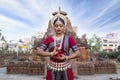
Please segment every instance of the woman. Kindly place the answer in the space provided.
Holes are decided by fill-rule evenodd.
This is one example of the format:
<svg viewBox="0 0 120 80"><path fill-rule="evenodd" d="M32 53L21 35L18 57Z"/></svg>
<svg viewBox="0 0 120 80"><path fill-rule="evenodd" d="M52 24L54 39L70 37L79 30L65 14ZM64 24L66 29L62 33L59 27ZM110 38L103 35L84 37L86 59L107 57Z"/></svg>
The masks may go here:
<svg viewBox="0 0 120 80"><path fill-rule="evenodd" d="M70 64L69 60L72 59L76 58L80 56L79 49L77 46L74 38L70 36L64 34L66 24L65 20L66 19L59 16L57 18L56 16L53 20L52 24L54 27L53 26L55 33L55 35L54 36L50 36L45 39L44 40L40 46L41 47L37 48L38 52L37 53L38 55L46 57L50 57L50 60L47 67L47 71L46 80L73 80L73 75L71 67L71 62ZM72 48L73 52L74 52L73 54L69 54L69 49ZM48 47L48 51L50 52L45 51Z"/></svg>

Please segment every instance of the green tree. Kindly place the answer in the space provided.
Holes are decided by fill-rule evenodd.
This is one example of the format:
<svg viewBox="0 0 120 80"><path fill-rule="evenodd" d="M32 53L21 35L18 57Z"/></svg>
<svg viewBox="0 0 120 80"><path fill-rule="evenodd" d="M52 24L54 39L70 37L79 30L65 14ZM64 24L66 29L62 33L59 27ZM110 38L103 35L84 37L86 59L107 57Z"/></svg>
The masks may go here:
<svg viewBox="0 0 120 80"><path fill-rule="evenodd" d="M5 41L5 39L3 35L1 38L2 41Z"/></svg>
<svg viewBox="0 0 120 80"><path fill-rule="evenodd" d="M102 44L101 46L101 42L100 38L98 38L95 34L92 36L93 37L88 40L88 44L90 48L93 53L98 52L100 51Z"/></svg>
<svg viewBox="0 0 120 80"><path fill-rule="evenodd" d="M2 30L0 28L0 38L2 34L1 32Z"/></svg>
<svg viewBox="0 0 120 80"><path fill-rule="evenodd" d="M118 51L120 51L120 44L118 47Z"/></svg>
<svg viewBox="0 0 120 80"><path fill-rule="evenodd" d="M0 28L0 41L3 41L2 46L2 50L1 51L3 55L6 51L7 49L8 51L7 45L6 47L7 43L4 36L3 36L1 31L2 31Z"/></svg>

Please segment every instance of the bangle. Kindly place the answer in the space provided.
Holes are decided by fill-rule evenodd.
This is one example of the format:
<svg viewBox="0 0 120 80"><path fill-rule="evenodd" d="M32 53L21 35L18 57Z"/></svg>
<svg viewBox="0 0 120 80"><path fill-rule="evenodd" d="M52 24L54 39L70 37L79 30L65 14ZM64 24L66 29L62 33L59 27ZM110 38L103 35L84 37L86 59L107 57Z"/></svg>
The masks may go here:
<svg viewBox="0 0 120 80"><path fill-rule="evenodd" d="M68 56L66 56L66 61L68 61Z"/></svg>
<svg viewBox="0 0 120 80"><path fill-rule="evenodd" d="M50 52L51 58L53 56L53 52Z"/></svg>

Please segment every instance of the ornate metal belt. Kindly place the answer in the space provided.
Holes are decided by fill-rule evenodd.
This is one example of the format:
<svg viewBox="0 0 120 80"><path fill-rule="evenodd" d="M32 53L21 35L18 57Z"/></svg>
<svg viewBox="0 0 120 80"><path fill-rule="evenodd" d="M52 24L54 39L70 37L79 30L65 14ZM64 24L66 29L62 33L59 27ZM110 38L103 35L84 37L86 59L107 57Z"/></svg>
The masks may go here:
<svg viewBox="0 0 120 80"><path fill-rule="evenodd" d="M48 64L48 68L49 68L55 71L63 71L69 69L67 68L71 68L71 66L70 62L65 61L67 62L54 62L50 60Z"/></svg>

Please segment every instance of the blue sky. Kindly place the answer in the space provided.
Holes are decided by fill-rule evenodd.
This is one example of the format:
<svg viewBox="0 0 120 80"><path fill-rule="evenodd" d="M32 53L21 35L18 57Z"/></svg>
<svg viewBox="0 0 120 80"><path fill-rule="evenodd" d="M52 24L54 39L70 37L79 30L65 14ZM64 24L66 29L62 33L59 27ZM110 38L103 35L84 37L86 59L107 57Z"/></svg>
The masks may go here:
<svg viewBox="0 0 120 80"><path fill-rule="evenodd" d="M6 40L17 40L29 37L38 33L38 31L46 31L46 30L48 26L48 22L52 17L52 12L57 11L60 5L62 10L68 13L68 17L69 17L72 23L72 26L77 26L78 28L78 34L76 34L80 37L83 33L86 33L89 38L94 34L95 34L100 37L102 37L109 33L120 33L120 0L0 0L0 29L2 29L2 34L5 36Z"/></svg>

